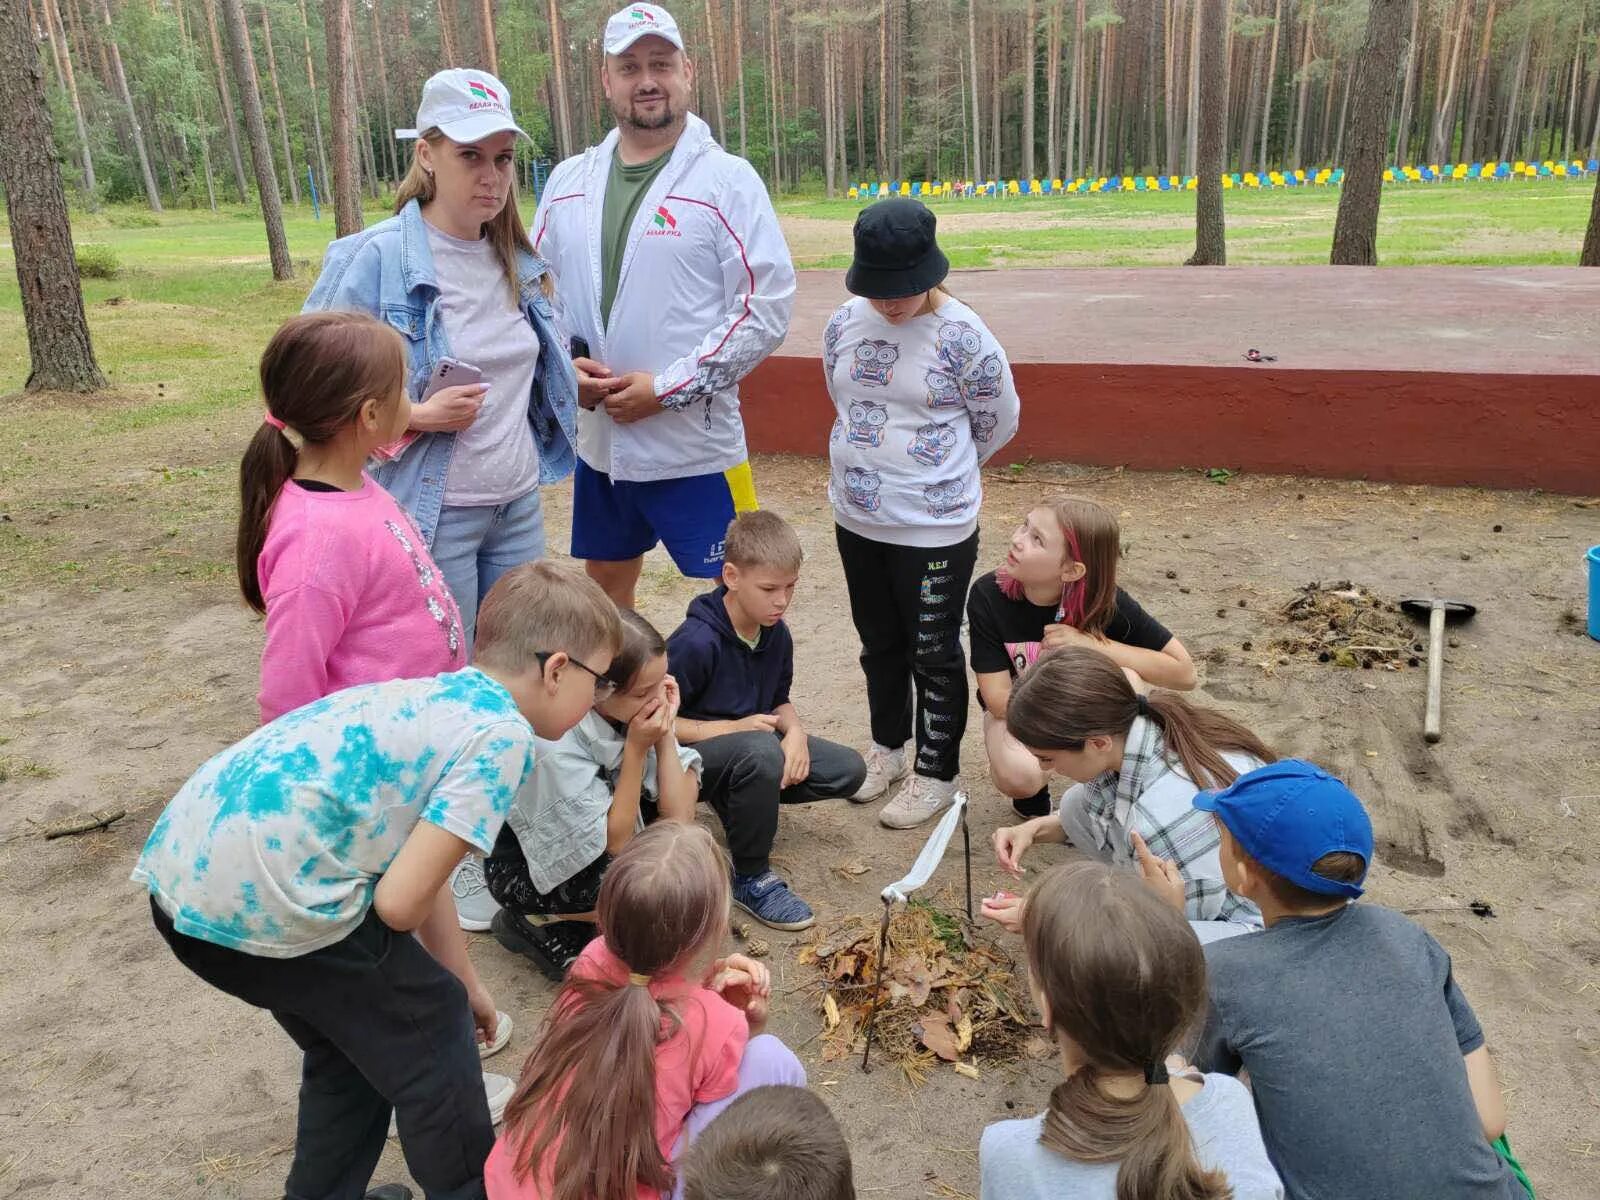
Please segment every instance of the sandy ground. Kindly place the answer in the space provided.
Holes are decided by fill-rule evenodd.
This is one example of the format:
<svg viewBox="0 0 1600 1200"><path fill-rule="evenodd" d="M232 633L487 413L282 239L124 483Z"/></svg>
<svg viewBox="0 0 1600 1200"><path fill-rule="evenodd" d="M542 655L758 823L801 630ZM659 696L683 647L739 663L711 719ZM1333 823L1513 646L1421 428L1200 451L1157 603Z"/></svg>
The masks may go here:
<svg viewBox="0 0 1600 1200"><path fill-rule="evenodd" d="M1071 484L1119 510L1128 544L1122 581L1202 659L1202 699L1235 713L1284 751L1313 756L1346 776L1373 807L1382 843L1371 895L1413 913L1445 944L1486 1029L1509 1096L1511 1136L1544 1198L1590 1197L1600 1148L1600 856L1600 649L1573 622L1583 602L1582 548L1600 540L1600 509L1559 497L1245 477L1220 487L1196 476L1095 473L1071 475ZM279 1194L293 1128L297 1056L269 1017L199 985L165 951L127 874L159 807L199 762L252 727L260 632L224 577L196 583L130 570L118 585L87 592L49 575L7 590L0 614L0 881L0 1124L0 1195L24 1197L267 1197ZM986 1068L975 1082L943 1068L917 1090L891 1064L864 1076L853 1063L818 1061L820 1021L792 956L797 937L769 935L779 996L773 1029L797 1047L849 1133L862 1196L975 1196L977 1133L987 1121L1038 1111L1052 1083L1052 1064ZM1481 605L1447 655L1445 742L1430 748L1420 738L1423 672L1350 671L1266 654L1274 610L1301 583L1350 578L1389 596L1445 591ZM799 649L797 703L816 732L860 745L867 717L819 463L773 458L756 464L762 499L799 526L810 557L791 618ZM908 865L925 834L882 830L871 811L838 801L785 811L776 860L824 919L876 909L876 892ZM232 533L226 504L207 505L168 535L145 528L113 494L105 504L18 507L16 521L42 524L82 557L107 552L157 557L162 537L225 548ZM491 1065L514 1074L553 990L488 938L475 939L474 958L517 1027L510 1049ZM1037 466L990 480L981 562L993 564L1017 514L1071 473ZM980 891L999 883L986 836L1009 812L984 779L975 721L966 740ZM669 629L695 590L652 557L641 607ZM45 842L33 823L112 804L129 812L111 831ZM961 877L954 851L931 887L953 910ZM556 489L546 503L557 545L565 538L568 492ZM182 452L213 463L232 460L202 441ZM402 1178L403 1162L391 1146L377 1178ZM831 870L854 858L870 868L858 879ZM1477 899L1494 906L1492 920L1465 911Z"/></svg>

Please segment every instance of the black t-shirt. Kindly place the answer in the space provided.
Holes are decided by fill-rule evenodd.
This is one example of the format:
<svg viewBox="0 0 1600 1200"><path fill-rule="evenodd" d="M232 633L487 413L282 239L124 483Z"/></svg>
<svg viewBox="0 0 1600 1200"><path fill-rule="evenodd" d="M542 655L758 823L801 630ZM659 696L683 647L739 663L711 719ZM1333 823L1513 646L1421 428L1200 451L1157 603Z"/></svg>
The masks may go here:
<svg viewBox="0 0 1600 1200"><path fill-rule="evenodd" d="M1038 658L1045 626L1056 623L1057 604L1035 605L1026 599L1008 600L1000 589L993 571L973 582L967 602L972 670L978 674L1008 671L1014 679ZM1119 587L1115 592L1114 609L1103 632L1107 639L1139 648L1160 651L1172 640L1172 633Z"/></svg>

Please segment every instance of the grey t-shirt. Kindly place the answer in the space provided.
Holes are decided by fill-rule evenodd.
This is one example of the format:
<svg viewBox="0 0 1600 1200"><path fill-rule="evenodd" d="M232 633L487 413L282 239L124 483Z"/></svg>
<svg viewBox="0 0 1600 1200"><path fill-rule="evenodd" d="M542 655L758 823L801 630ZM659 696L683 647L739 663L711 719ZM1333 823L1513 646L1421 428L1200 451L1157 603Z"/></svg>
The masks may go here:
<svg viewBox="0 0 1600 1200"><path fill-rule="evenodd" d="M532 491L539 485L538 453L529 421L529 407L540 347L537 335L512 297L500 261L487 237L472 241L452 237L428 224L426 230L440 292L439 306L451 357L479 368L488 387L474 424L457 433L445 484L444 503L455 506L487 506L507 503Z"/></svg>
<svg viewBox="0 0 1600 1200"><path fill-rule="evenodd" d="M1483 1032L1453 978L1449 955L1425 930L1397 912L1360 902L1325 917L1284 919L1263 931L1206 945L1211 1006L1193 1061L1203 1070L1248 1071L1264 1139L1290 1200L1391 1200L1398 1197L1436 1197L1454 1200L1526 1200L1525 1191L1484 1137L1462 1058L1484 1044Z"/></svg>
<svg viewBox="0 0 1600 1200"><path fill-rule="evenodd" d="M980 1200L1115 1200L1118 1163L1088 1164L1069 1159L1043 1146L1039 1141L1044 1119L1043 1114L1030 1119L1001 1121L986 1128L979 1143ZM1205 1167L1221 1169L1227 1175L1235 1200L1281 1200L1284 1193L1263 1145L1248 1091L1237 1079L1222 1075L1207 1075L1202 1090L1182 1106L1197 1158Z"/></svg>

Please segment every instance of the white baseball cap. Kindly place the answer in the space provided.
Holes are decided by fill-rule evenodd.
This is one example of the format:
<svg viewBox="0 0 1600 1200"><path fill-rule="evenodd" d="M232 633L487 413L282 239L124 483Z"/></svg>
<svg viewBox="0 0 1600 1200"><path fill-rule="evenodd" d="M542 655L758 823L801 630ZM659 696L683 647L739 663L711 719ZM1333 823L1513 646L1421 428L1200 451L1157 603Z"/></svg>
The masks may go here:
<svg viewBox="0 0 1600 1200"><path fill-rule="evenodd" d="M425 83L416 118L417 132L436 127L450 140L460 143L474 142L495 133L510 131L527 138L512 116L510 92L499 79L485 72L471 69L446 69L435 74Z"/></svg>
<svg viewBox="0 0 1600 1200"><path fill-rule="evenodd" d="M653 4L640 3L627 6L611 16L606 23L603 45L605 53L613 55L623 53L643 36L659 36L681 51L684 46L676 21L665 9Z"/></svg>

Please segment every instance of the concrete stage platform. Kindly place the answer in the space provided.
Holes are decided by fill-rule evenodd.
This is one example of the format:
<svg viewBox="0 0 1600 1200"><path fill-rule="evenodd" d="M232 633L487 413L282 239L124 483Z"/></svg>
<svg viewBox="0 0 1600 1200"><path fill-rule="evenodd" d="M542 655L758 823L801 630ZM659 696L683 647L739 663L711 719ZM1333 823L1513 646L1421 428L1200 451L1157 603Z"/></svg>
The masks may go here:
<svg viewBox="0 0 1600 1200"><path fill-rule="evenodd" d="M1600 494L1600 271L1571 268L1248 268L1006 270L952 272L948 286L982 315L1009 351L1024 407L1022 429L999 461L1032 458L1151 469L1223 467L1305 475ZM826 319L845 297L842 272L805 271L800 281L789 338L742 386L752 450L823 455L833 415L822 381L819 346ZM1277 361L1252 365L1243 356L1253 346Z"/></svg>

